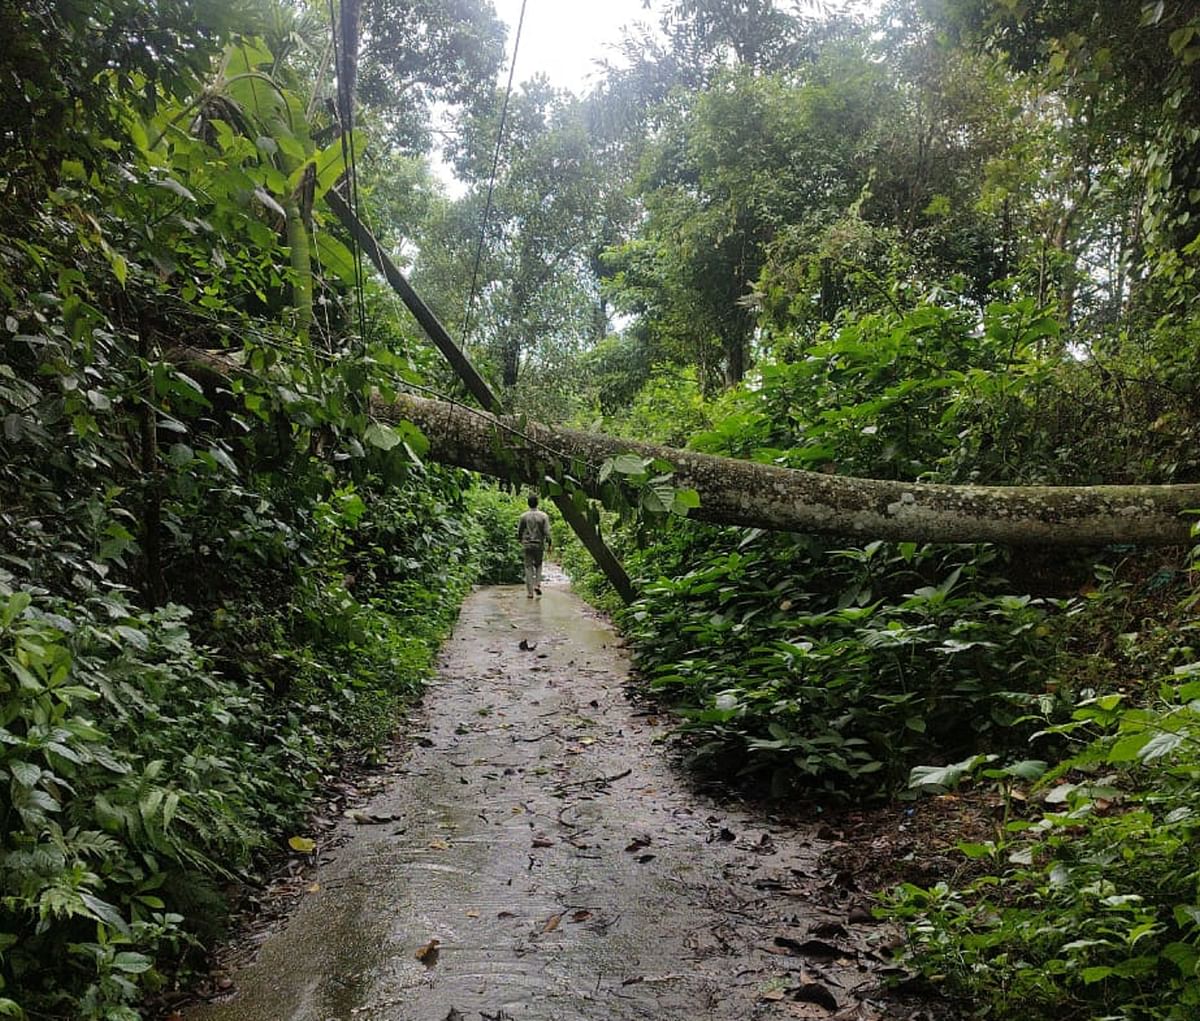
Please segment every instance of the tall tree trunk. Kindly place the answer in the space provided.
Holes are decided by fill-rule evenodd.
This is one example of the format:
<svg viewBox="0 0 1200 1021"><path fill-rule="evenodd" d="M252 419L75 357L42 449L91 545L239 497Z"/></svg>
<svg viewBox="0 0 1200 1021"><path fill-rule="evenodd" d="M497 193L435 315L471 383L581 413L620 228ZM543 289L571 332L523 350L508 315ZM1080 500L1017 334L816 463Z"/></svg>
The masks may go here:
<svg viewBox="0 0 1200 1021"><path fill-rule="evenodd" d="M502 382L505 388L511 388L516 386L519 377L521 346L519 339L510 333L503 339L501 368L502 376Z"/></svg>
<svg viewBox="0 0 1200 1021"><path fill-rule="evenodd" d="M1020 546L1081 547L1117 542L1156 545L1186 544L1189 540L1188 508L1200 507L1200 484L1165 486L1014 487L951 486L862 479L814 473L623 440L477 412L462 407L405 395L393 402L374 401L373 412L384 420L414 422L430 440L430 459L486 473L531 482L570 472L590 495L600 495L599 465L626 451L666 460L675 466L675 484L697 490L702 503L690 516L713 523L883 539L937 542L992 542Z"/></svg>
<svg viewBox="0 0 1200 1021"><path fill-rule="evenodd" d="M727 386L734 386L744 379L746 368L746 342L744 337L740 335L725 338L724 346L725 356L725 381Z"/></svg>

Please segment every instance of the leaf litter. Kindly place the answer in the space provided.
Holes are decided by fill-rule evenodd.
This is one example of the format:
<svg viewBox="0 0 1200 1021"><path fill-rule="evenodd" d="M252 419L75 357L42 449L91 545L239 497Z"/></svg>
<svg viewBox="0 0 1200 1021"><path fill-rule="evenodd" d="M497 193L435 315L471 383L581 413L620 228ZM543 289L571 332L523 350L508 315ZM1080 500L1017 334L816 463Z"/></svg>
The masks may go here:
<svg viewBox="0 0 1200 1021"><path fill-rule="evenodd" d="M404 1021L412 1017L506 1019L514 1011L531 1020L621 1021L647 1017L810 1018L862 1021L954 1018L944 1005L887 989L895 932L876 920L844 852L846 830L777 815L697 788L664 754L660 740L670 721L624 697L628 669L623 652L573 595L547 585L544 599L529 607L520 588L482 588L468 598L457 631L472 640L446 643L441 676L426 699L426 735L407 744L370 800L331 802L322 813L342 822L321 840L338 851L320 868L301 864L302 890L319 881L319 891L302 900L291 923L262 942L258 961L234 973L235 997L190 1012L186 1021L310 1021L367 1014L375 1021ZM529 650L495 640L515 627L546 651L545 670L531 672ZM297 981L281 989L279 975L296 975ZM402 820L393 831L376 823Z"/></svg>

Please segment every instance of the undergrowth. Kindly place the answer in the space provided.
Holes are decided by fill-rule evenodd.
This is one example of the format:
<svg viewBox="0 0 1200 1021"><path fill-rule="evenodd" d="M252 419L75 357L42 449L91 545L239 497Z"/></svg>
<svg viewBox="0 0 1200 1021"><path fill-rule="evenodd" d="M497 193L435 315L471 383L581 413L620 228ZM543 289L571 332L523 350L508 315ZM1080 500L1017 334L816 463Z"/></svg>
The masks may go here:
<svg viewBox="0 0 1200 1021"><path fill-rule="evenodd" d="M1194 574L1178 549L1154 554L1113 547L1060 556L991 547L848 542L671 521L654 528L615 526L615 540L640 588L636 603L623 609L576 548L564 560L586 594L613 611L632 644L641 681L677 712L682 748L714 772L773 795L881 802L971 783L993 787L1000 808L994 840L960 843L965 868L931 886L902 885L884 896L879 913L905 927L908 965L974 1017L1011 1021L1182 1021L1200 1016L1200 826L1194 805L1200 776L1200 695ZM928 308L826 325L819 337L762 368L755 385L723 396L709 411L712 427L691 441L702 450L842 474L955 482L1082 484L1104 479L1134 482L1194 478L1195 411L1177 406L1164 433L1157 362L1127 367L1137 383L1112 394L1095 386L1094 365L1017 356L1019 339L1057 337L1059 327L1027 302L990 305L969 344L961 312Z"/></svg>
<svg viewBox="0 0 1200 1021"><path fill-rule="evenodd" d="M0 570L0 765L10 780L0 791L6 836L0 850L0 973L6 986L0 1016L52 1016L119 1021L140 1017L136 1003L182 977L177 969L202 962L206 942L220 933L228 907L223 894L280 853L309 810L309 797L340 763L375 761L386 748L405 704L417 694L476 569L485 527L464 515L456 473L443 473L391 492L372 483L331 488L315 505L302 549L309 564L290 580L290 598L267 598L265 589L284 580L264 567L226 585L214 604L141 609L120 586L81 595L57 595Z"/></svg>
<svg viewBox="0 0 1200 1021"><path fill-rule="evenodd" d="M1027 758L1017 770L995 755L978 755L946 767L916 768L909 783L914 790L939 791L971 783L998 786L1009 809L990 841L958 844L961 855L976 862L972 879L960 884L900 885L884 896L880 913L906 926L909 963L937 986L973 1004L978 1016L998 1019L1109 1018L1133 1021L1183 1021L1200 1011L1200 864L1195 851L1200 825L1195 806L1200 770L1200 664L1194 580L1159 569L1135 584L1110 575L1089 597L1089 606L1074 628L1077 648L1068 666L1075 679L1075 695L1065 712L1038 720ZM1098 633L1116 637L1109 643L1095 641Z"/></svg>

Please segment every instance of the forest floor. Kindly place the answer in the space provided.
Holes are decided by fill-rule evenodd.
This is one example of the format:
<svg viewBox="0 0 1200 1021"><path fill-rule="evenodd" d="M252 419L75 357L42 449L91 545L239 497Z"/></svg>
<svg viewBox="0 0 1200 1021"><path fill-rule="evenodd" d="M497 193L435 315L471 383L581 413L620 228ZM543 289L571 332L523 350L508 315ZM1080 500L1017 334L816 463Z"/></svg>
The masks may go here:
<svg viewBox="0 0 1200 1021"><path fill-rule="evenodd" d="M324 838L281 884L294 909L227 950L207 989L212 999L182 1014L189 1021L437 1021L815 1018L904 1020L953 1017L946 1005L887 987L901 972L890 959L899 934L871 917L867 895L880 865L895 862L898 842L921 843L904 808L825 819L812 810L795 819L769 814L765 808L697 789L666 753L668 721L626 696L630 665L614 632L555 576L541 599L527 600L522 587L483 587L468 598L424 702L422 730L358 809L328 805Z"/></svg>

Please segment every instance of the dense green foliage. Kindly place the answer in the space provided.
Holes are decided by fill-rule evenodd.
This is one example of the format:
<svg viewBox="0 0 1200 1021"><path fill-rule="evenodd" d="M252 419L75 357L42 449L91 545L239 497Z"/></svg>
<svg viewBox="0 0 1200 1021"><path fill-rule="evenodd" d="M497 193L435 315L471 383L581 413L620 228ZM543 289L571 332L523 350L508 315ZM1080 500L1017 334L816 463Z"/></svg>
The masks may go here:
<svg viewBox="0 0 1200 1021"><path fill-rule="evenodd" d="M475 526L475 537L471 545L479 581L486 584L517 584L523 580L523 562L515 545L515 541L519 517L527 508L525 500L516 495L490 485L479 485L470 490L467 497L471 518Z"/></svg>
<svg viewBox="0 0 1200 1021"><path fill-rule="evenodd" d="M353 329L354 259L319 200L345 168L346 147L330 133L321 20L285 5L249 9L171 1L153 4L32 4L4 10L0 184L0 702L0 1016L130 1020L181 964L199 965L230 911L225 892L280 859L290 836L302 835L311 799L336 769L380 761L408 702L416 695L505 509L496 499L478 498L494 521L476 522L468 509L466 475L421 463L422 439L414 430L371 422L367 396L417 379L424 352L375 292L370 334Z"/></svg>
<svg viewBox="0 0 1200 1021"><path fill-rule="evenodd" d="M656 129L638 148L643 219L606 257L605 292L634 322L587 362L607 431L794 467L879 478L1001 485L1197 480L1197 191L1192 185L1199 27L1189 4L951 3L892 3L873 38L845 25L792 22L794 47L755 46L779 5L746 5L713 35L706 3L668 4L667 34L691 27L668 48L630 39L631 67L609 82L608 101L653 96L637 122ZM617 612L648 688L681 716L681 749L697 764L774 794L887 799L974 783L1004 807L994 842L963 844L963 869L930 890L906 885L888 896L884 912L908 926L910 964L984 1018L1189 1018L1200 1001L1194 825L1195 580L1186 551L1083 550L1073 558L982 547L844 542L670 523L654 529L612 521L612 534L641 585L641 600L622 610L576 548L565 555L580 584ZM663 87L688 75L672 63L710 40L715 61L696 60L686 89Z"/></svg>
<svg viewBox="0 0 1200 1021"><path fill-rule="evenodd" d="M994 1017L1099 1017L1180 1019L1194 1016L1200 997L1196 979L1200 950L1200 902L1196 882L1197 702L1195 624L1176 602L1189 589L1159 572L1137 584L1118 579L1095 593L1075 629L1080 649L1071 662L1075 692L1065 711L1042 717L1031 747L1037 758L1011 767L979 754L947 767L914 769L911 786L936 792L973 782L996 787L1008 808L997 821L993 840L961 843L964 878L926 888L903 884L885 898L884 913L908 923L912 957L924 973L953 991L989 1004ZM1093 643L1120 627L1128 628L1108 648L1096 649Z"/></svg>
<svg viewBox="0 0 1200 1021"><path fill-rule="evenodd" d="M631 436L797 468L891 479L997 484L1200 480L1198 271L1200 20L1184 2L894 0L874 26L775 1L660 0L658 35L632 31L592 92L579 98L534 78L512 95L496 182L490 174L505 96L494 88L503 32L486 0L364 3L356 132L342 136L335 115L354 55L333 56L325 6L269 0L238 6L192 0L39 2L0 11L0 771L0 1015L128 1019L222 917L221 883L248 875L303 826L306 799L340 763L376 760L471 580L516 581L512 537L520 500L424 462L424 437L371 419L369 402L411 385L456 388L384 291L361 283L349 241L321 201L356 153L367 216L513 408ZM688 753L771 793L879 799L971 782L995 787L1006 809L994 842L965 845L963 881L894 891L886 910L908 924L914 965L991 1017L1184 1018L1196 1013L1197 961L1194 553L1090 549L1068 559L990 547L865 543L704 527L682 519L696 495L671 488L670 466L624 455L603 470L633 498L607 531L641 584L641 600L620 615L647 685L678 711ZM441 153L467 190L448 198L427 166L435 103L459 115ZM578 549L566 561L598 599L610 598Z"/></svg>
<svg viewBox="0 0 1200 1021"><path fill-rule="evenodd" d="M338 760L371 761L385 748L404 700L417 692L472 573L471 534L445 519L433 486L427 493L371 495L369 504L351 491L315 503L320 533L297 541L298 556L322 555L326 562L291 579L285 600L257 586L286 580L235 554L210 559L210 568L254 579L256 586L214 585L217 602L141 609L117 586L61 596L0 576L0 655L6 665L1 763L13 779L1 798L8 827L0 864L4 882L5 971L26 1009L90 1018L136 1017L125 1005L162 984L155 962L171 962L200 935L219 931L225 906L217 884L246 875L288 835L302 830L308 799ZM368 574L348 592L342 566L351 564ZM46 960L61 960L62 969L47 969Z"/></svg>

